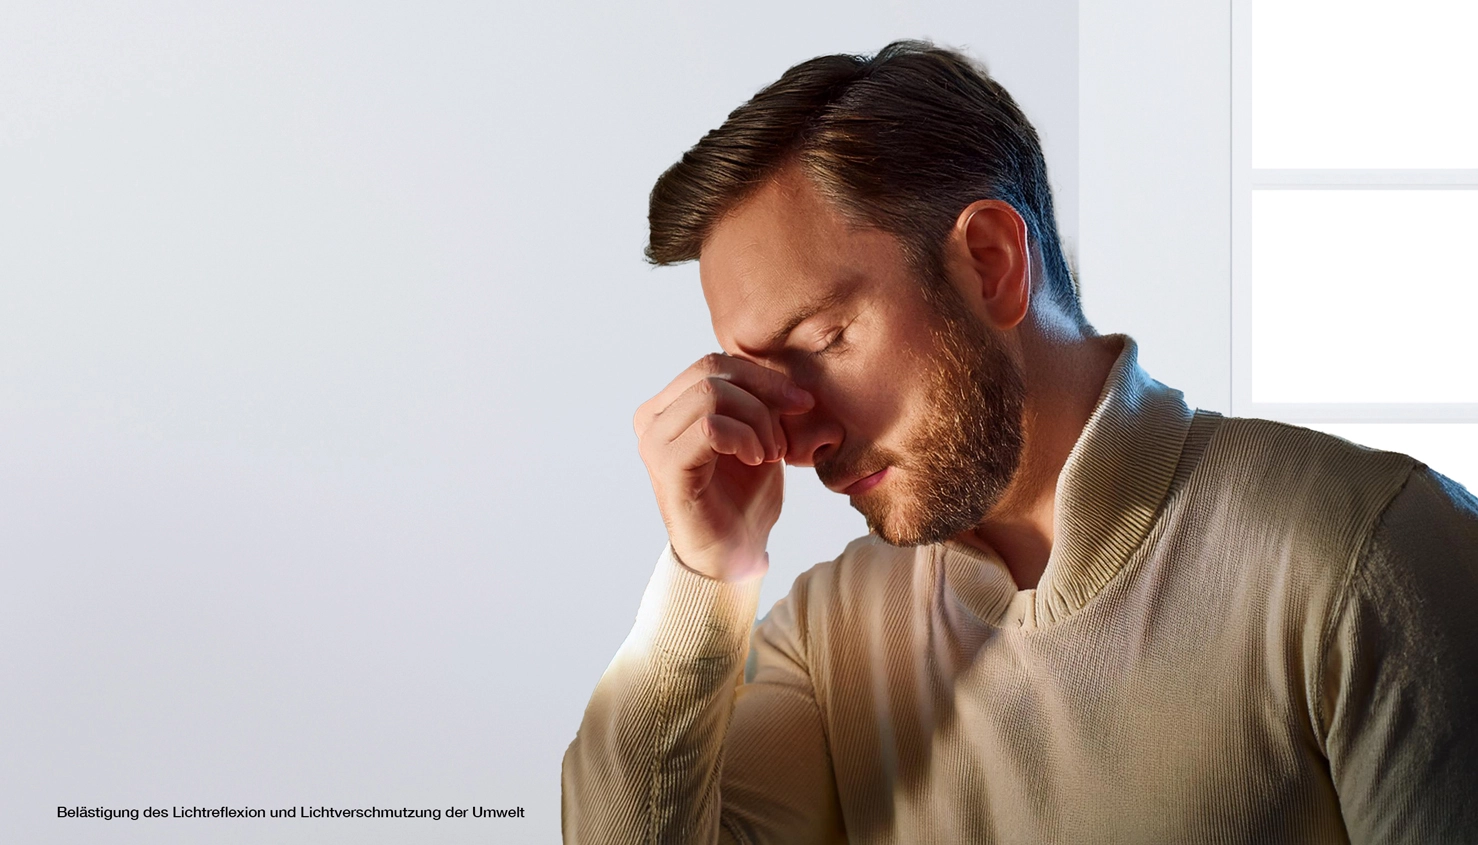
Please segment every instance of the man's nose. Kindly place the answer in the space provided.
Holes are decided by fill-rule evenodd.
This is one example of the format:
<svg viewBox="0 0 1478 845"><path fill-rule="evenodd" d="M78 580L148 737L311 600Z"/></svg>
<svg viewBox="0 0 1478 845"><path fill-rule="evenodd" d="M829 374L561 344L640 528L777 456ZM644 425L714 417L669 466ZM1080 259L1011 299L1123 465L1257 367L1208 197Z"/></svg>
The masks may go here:
<svg viewBox="0 0 1478 845"><path fill-rule="evenodd" d="M779 418L787 440L786 463L793 466L809 467L824 459L839 447L843 438L843 428L826 411L819 396L816 405L803 414L784 415Z"/></svg>

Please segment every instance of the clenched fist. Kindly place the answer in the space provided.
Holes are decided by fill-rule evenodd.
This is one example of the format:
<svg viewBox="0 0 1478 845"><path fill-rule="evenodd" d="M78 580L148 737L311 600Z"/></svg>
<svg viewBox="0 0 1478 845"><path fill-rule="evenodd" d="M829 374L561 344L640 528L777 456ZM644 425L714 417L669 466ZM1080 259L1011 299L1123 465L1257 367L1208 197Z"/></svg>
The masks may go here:
<svg viewBox="0 0 1478 845"><path fill-rule="evenodd" d="M781 372L722 354L709 354L691 366L637 410L634 420L640 453L648 471L675 556L698 573L720 580L743 580L762 574L767 567L766 546L769 533L780 513L783 493L783 460L788 449L780 416L810 411L815 399Z"/></svg>

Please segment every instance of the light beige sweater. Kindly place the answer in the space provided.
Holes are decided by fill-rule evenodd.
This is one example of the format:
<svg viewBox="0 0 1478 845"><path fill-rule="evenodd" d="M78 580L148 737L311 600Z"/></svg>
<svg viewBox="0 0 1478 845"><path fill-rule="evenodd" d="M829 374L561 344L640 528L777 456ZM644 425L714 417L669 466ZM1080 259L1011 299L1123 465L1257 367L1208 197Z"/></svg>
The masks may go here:
<svg viewBox="0 0 1478 845"><path fill-rule="evenodd" d="M802 576L751 634L759 583L725 584L703 578L664 553L642 601L635 627L601 680L563 764L565 842L631 843L1478 842L1478 502L1460 487L1402 455L1371 451L1303 428L1188 411L1179 393L1147 378L1130 341L1058 481L1056 543L1038 589L1019 591L1002 563L958 543L898 549L869 536Z"/></svg>

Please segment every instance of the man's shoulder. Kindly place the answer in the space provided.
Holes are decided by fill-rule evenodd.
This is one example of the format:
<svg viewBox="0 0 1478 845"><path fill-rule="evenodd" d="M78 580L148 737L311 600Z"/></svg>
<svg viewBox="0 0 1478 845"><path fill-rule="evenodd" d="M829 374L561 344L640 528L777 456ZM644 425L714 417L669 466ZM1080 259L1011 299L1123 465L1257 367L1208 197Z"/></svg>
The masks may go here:
<svg viewBox="0 0 1478 845"><path fill-rule="evenodd" d="M1263 419L1227 418L1218 425L1183 491L1185 501L1209 528L1260 546L1311 551L1318 548L1344 559L1366 542L1378 520L1421 464L1408 455L1368 448L1320 431Z"/></svg>
<svg viewBox="0 0 1478 845"><path fill-rule="evenodd" d="M875 582L886 581L912 569L921 551L927 556L930 547L902 547L891 545L874 534L868 534L850 541L836 558L814 565L797 578L795 587L813 593L855 592L860 589L866 589Z"/></svg>
<svg viewBox="0 0 1478 845"><path fill-rule="evenodd" d="M1276 497L1281 508L1294 501L1331 504L1387 503L1403 485L1418 462L1408 455L1369 448L1317 430L1269 420L1253 418L1227 418L1218 426L1205 451L1199 471L1205 481L1254 501Z"/></svg>
<svg viewBox="0 0 1478 845"><path fill-rule="evenodd" d="M908 602L920 562L927 563L936 547L900 547L889 544L872 533L852 540L836 558L814 565L796 578L787 596L781 602L802 626L818 624L825 620L836 622L853 616L864 607L874 614L885 607Z"/></svg>
<svg viewBox="0 0 1478 845"><path fill-rule="evenodd" d="M897 604L902 597L896 587L898 582L907 583L918 550L893 546L870 534L851 541L837 558L818 564L803 572L792 583L789 593L778 601L755 626L756 641L791 644L785 647L809 661L827 660L830 649L853 633L863 612L887 615L882 604ZM745 676L752 681L757 670L757 650L752 648Z"/></svg>
<svg viewBox="0 0 1478 845"><path fill-rule="evenodd" d="M1374 533L1364 577L1374 580L1387 578L1394 582L1409 582L1423 572L1438 573L1432 591L1439 592L1459 578L1471 581L1478 577L1478 500L1466 487L1419 463L1410 478L1383 513Z"/></svg>
<svg viewBox="0 0 1478 845"><path fill-rule="evenodd" d="M1353 481L1371 473L1388 473L1403 465L1408 469L1416 462L1408 456L1366 447L1327 433L1292 424L1259 418L1227 417L1216 428L1208 454L1215 452L1234 457L1244 466L1255 466L1265 472L1317 470L1323 475L1341 474Z"/></svg>
<svg viewBox="0 0 1478 845"><path fill-rule="evenodd" d="M1227 418L1220 421L1193 472L1203 488L1216 491L1223 500L1250 503L1250 509L1283 521L1308 516L1310 511L1326 517L1358 515L1375 518L1389 530L1405 530L1403 526L1422 526L1410 530L1426 530L1438 522L1478 523L1478 497L1462 485L1409 455L1367 447L1323 432L1274 421L1252 418Z"/></svg>

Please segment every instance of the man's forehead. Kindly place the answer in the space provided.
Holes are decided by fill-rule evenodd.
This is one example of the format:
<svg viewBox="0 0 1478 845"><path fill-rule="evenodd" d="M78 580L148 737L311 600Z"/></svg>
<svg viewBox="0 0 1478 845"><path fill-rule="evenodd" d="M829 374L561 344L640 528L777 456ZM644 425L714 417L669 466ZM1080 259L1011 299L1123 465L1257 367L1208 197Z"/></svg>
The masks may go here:
<svg viewBox="0 0 1478 845"><path fill-rule="evenodd" d="M771 337L796 315L833 304L876 268L884 234L852 226L801 179L800 183L778 181L762 188L716 225L705 242L699 263L701 281L718 341L731 352L738 346L757 346Z"/></svg>
<svg viewBox="0 0 1478 845"><path fill-rule="evenodd" d="M731 352L738 346L760 346L784 327L789 315L808 308L813 300L829 297L827 279L807 262L788 260L753 242L738 253L720 253L700 263L700 277L716 335L721 344Z"/></svg>

